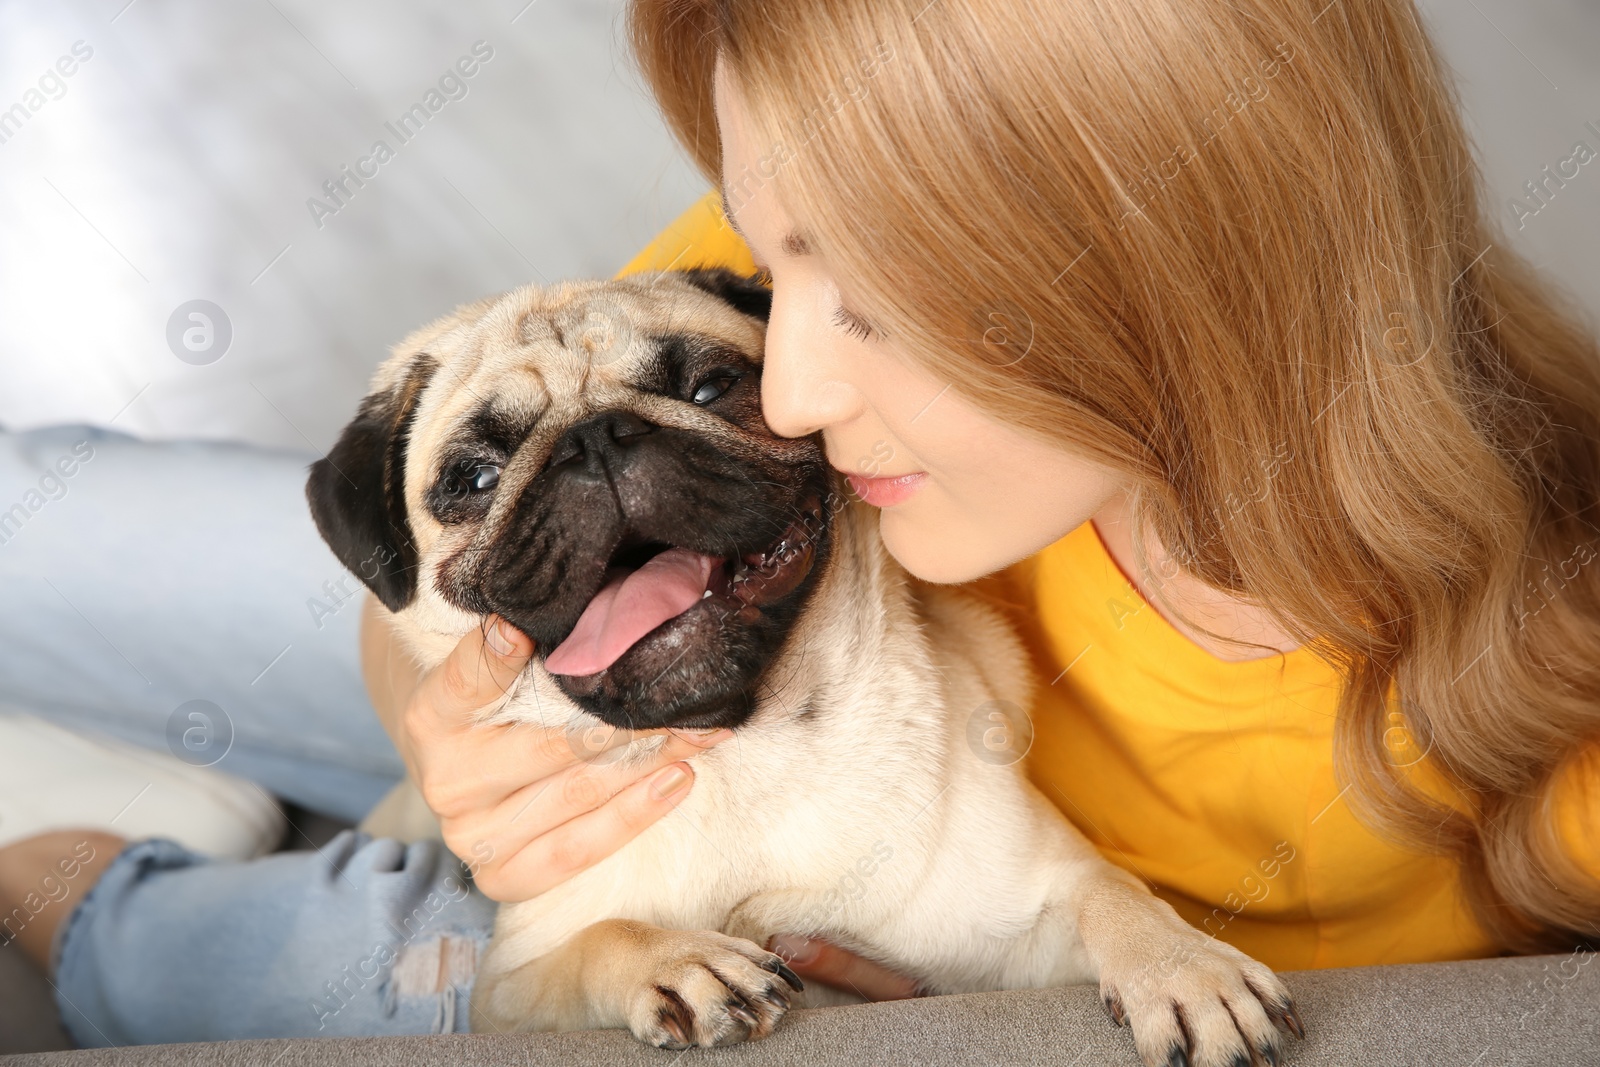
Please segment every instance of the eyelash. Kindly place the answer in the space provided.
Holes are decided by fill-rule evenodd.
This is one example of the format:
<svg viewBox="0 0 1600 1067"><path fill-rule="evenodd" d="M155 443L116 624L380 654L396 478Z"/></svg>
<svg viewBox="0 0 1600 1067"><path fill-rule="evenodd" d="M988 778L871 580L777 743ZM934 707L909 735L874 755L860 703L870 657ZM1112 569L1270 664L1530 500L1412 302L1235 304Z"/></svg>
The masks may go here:
<svg viewBox="0 0 1600 1067"><path fill-rule="evenodd" d="M833 322L850 334L864 340L870 339L875 333L874 329L862 318L840 305L834 312Z"/></svg>
<svg viewBox="0 0 1600 1067"><path fill-rule="evenodd" d="M876 333L873 327L862 317L841 306L834 311L833 323L849 334L863 340L870 340ZM771 289L774 279L767 269L758 268L752 278L759 284Z"/></svg>

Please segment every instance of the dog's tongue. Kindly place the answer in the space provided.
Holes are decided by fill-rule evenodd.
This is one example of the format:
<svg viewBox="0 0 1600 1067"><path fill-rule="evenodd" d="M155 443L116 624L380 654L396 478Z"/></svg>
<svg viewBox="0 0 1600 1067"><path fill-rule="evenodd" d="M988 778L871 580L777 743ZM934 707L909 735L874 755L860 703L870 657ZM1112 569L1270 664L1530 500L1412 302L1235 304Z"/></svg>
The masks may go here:
<svg viewBox="0 0 1600 1067"><path fill-rule="evenodd" d="M649 559L643 566L606 584L587 606L569 636L551 651L543 664L550 673L565 675L591 675L607 668L641 638L662 623L686 611L703 597L716 558L674 546Z"/></svg>

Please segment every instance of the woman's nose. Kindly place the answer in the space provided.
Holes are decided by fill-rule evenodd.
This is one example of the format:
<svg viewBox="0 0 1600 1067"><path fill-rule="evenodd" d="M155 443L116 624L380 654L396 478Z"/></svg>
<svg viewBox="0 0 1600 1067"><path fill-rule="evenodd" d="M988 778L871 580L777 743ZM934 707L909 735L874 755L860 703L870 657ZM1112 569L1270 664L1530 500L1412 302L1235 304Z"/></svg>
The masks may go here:
<svg viewBox="0 0 1600 1067"><path fill-rule="evenodd" d="M848 422L860 413L862 398L856 387L841 374L842 368L836 354L837 339L826 336L826 325L809 321L801 309L775 299L768 327L762 376L762 404L764 420L772 431L782 437L799 437Z"/></svg>

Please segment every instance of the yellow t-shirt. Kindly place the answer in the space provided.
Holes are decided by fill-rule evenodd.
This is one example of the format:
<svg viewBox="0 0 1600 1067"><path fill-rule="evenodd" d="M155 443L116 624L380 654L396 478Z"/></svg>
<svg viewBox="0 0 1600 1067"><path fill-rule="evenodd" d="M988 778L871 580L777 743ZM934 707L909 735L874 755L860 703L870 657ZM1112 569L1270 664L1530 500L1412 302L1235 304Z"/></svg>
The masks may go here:
<svg viewBox="0 0 1600 1067"><path fill-rule="evenodd" d="M1142 597L1110 555L1092 522L987 581L986 591L1009 602L1039 674L1040 693L1031 711L1035 737L1026 762L1032 780L1109 859L1143 876L1185 919L1280 970L1474 958L1500 951L1466 909L1451 860L1396 847L1357 822L1334 775L1331 743L1340 676L1309 649L1243 662L1221 661L1187 638ZM719 196L713 191L680 216L619 273L707 265L753 271L750 250L722 218ZM1569 845L1600 878L1600 750L1588 752L1581 772L1564 777L1557 825Z"/></svg>

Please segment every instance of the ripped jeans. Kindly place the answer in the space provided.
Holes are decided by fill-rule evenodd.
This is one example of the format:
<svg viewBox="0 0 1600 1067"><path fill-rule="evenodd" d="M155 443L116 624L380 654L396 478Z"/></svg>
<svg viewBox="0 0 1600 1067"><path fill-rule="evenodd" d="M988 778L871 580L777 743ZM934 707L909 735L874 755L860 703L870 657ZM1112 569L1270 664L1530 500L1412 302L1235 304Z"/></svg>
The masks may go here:
<svg viewBox="0 0 1600 1067"><path fill-rule="evenodd" d="M52 949L57 1002L64 1025L79 1047L304 1036L379 1036L469 1031L468 1002L479 959L492 933L496 905L473 887L465 867L437 841L411 844L345 830L320 851L282 852L245 862L212 861L164 838L132 842L117 856L59 929Z"/></svg>

